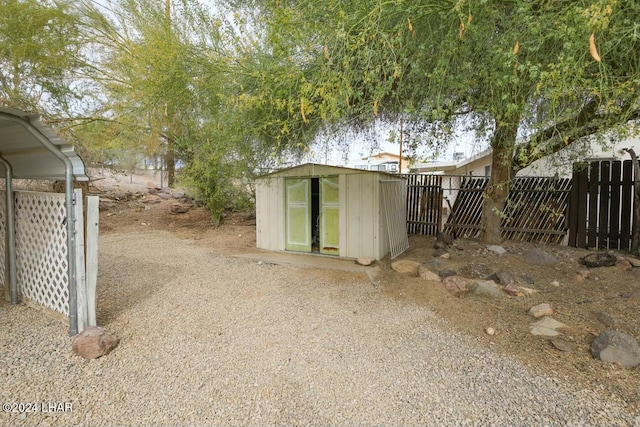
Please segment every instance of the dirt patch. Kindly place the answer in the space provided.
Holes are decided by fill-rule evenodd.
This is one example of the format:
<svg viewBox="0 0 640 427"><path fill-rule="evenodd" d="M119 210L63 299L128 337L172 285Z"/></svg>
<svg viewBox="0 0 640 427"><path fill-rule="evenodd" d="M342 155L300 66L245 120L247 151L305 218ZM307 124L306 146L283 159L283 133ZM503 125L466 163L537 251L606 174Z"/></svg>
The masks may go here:
<svg viewBox="0 0 640 427"><path fill-rule="evenodd" d="M434 258L435 237L411 236L411 248L399 258L430 264L433 271L457 271L470 264L484 264L493 272L501 270L511 273L522 285L536 291L530 295L514 297L505 294L492 300L468 295L461 298L450 295L441 283L399 274L392 270L388 258L378 263L381 273L376 281L380 290L391 298L427 307L450 323L454 329L504 353L515 357L536 372L619 397L631 407L637 409L639 400L640 368L630 369L597 361L590 356L589 347L594 338L605 330L614 329L640 339L640 268L621 262L611 267L587 268L579 263L579 259L593 251L565 247L513 242L505 242L502 246L508 251L501 256L489 251L477 241L458 239L449 259ZM217 253L232 255L255 251L255 218L239 213L228 213L217 227L212 224L206 208L195 204L184 213L172 214L172 206L179 202L179 198L170 197L151 204L145 202L150 197L146 182L126 185L115 177L116 187L106 179L91 188L110 201L100 214L101 233L124 232L145 229L165 229L182 239L191 239ZM570 351L557 350L550 338L531 335L529 325L536 320L528 312L531 307L543 303L551 304L555 319L569 326L559 338L569 345ZM540 248L557 258L558 262L552 265L536 265L526 262L525 256L532 248ZM344 272L326 270L321 272L329 281L339 281ZM486 328L492 328L496 334L487 335Z"/></svg>
<svg viewBox="0 0 640 427"><path fill-rule="evenodd" d="M391 269L389 261L383 263L382 290L393 298L426 306L445 319L456 329L517 358L543 374L579 384L622 397L628 404L638 408L640 373L638 369L629 369L595 360L589 353L589 347L594 338L605 330L618 330L636 338L640 337L640 268L633 268L624 261L610 267L588 268L580 264L579 259L595 251L559 246L551 246L517 242L505 242L502 246L508 251L501 256L489 251L481 243L471 240L456 240L459 249L451 248L449 260L434 257L436 238L424 236L410 236L411 248L398 259L409 259L432 265L431 269L437 271L457 271L471 264L482 264L494 271L508 271L526 287L536 291L529 296L512 297L505 294L493 300L469 295L460 298L450 295L439 282L428 282L415 277L401 276ZM532 335L528 325L537 320L528 312L531 307L542 303L549 303L553 310L553 318L569 326L558 338L569 344L570 351L559 351L552 343L552 338ZM558 263L543 266L530 264L524 259L532 248L540 248L558 259ZM487 328L493 328L495 335L486 334Z"/></svg>

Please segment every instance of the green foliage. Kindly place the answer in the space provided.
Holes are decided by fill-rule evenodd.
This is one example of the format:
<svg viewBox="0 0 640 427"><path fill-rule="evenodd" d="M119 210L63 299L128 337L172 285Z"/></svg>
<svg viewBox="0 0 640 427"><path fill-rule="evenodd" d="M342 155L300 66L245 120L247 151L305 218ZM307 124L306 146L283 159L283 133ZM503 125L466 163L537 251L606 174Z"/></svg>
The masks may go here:
<svg viewBox="0 0 640 427"><path fill-rule="evenodd" d="M77 12L70 1L50 2L39 0L5 0L0 3L0 105L24 110L41 112L48 117L67 116L74 102L80 99L81 85L72 86L69 82L78 81L81 68L85 65L82 49L84 43L82 35L77 25Z"/></svg>

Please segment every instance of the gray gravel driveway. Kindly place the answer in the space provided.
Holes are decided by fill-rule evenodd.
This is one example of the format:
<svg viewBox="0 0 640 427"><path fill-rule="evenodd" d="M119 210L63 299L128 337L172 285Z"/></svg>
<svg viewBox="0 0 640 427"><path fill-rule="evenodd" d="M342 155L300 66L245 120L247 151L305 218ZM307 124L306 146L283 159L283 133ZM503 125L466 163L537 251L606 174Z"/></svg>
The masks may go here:
<svg viewBox="0 0 640 427"><path fill-rule="evenodd" d="M387 298L360 272L325 275L322 271L226 257L188 240L181 240L164 231L101 235L98 322L122 341L109 356L90 361L72 354L66 323L25 306L0 305L0 400L4 403L35 402L40 410L34 413L0 413L0 425L284 425L401 426L424 425L463 426L640 426L640 417L596 390L583 390L553 378L540 376L517 361L504 356L476 340L456 333L427 309ZM48 403L70 403L65 410L46 412Z"/></svg>

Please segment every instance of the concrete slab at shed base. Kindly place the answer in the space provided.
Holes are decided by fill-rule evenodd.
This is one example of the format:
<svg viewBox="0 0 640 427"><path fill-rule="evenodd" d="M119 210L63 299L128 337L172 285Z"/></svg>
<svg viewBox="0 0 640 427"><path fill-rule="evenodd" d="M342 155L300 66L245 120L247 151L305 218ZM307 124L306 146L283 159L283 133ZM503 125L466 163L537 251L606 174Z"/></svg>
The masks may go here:
<svg viewBox="0 0 640 427"><path fill-rule="evenodd" d="M298 266L305 268L313 268L362 273L366 274L371 281L375 281L380 272L379 266L363 266L358 264L353 260L313 254L307 254L284 252L257 252L252 253L236 255L236 257L260 261L267 263Z"/></svg>

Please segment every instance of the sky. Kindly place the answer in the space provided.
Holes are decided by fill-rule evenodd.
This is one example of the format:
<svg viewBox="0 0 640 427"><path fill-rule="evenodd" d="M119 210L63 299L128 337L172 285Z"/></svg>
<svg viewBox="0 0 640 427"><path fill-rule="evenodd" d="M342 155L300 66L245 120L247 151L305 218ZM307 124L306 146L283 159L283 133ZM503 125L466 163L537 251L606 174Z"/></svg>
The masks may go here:
<svg viewBox="0 0 640 427"><path fill-rule="evenodd" d="M400 148L399 143L389 141L391 128L381 126L376 129L373 136L364 134L344 137L347 141L321 141L313 146L304 161L341 166L353 166L366 163L362 161L362 158L381 152L399 153ZM486 142L480 141L470 132L465 132L457 129L450 144L439 153L435 153L427 147L423 147L415 153L404 153L414 155L417 161L422 162L435 160L442 161L452 161L456 152L464 154L464 158L471 157L489 147ZM341 148L348 143L348 149Z"/></svg>

